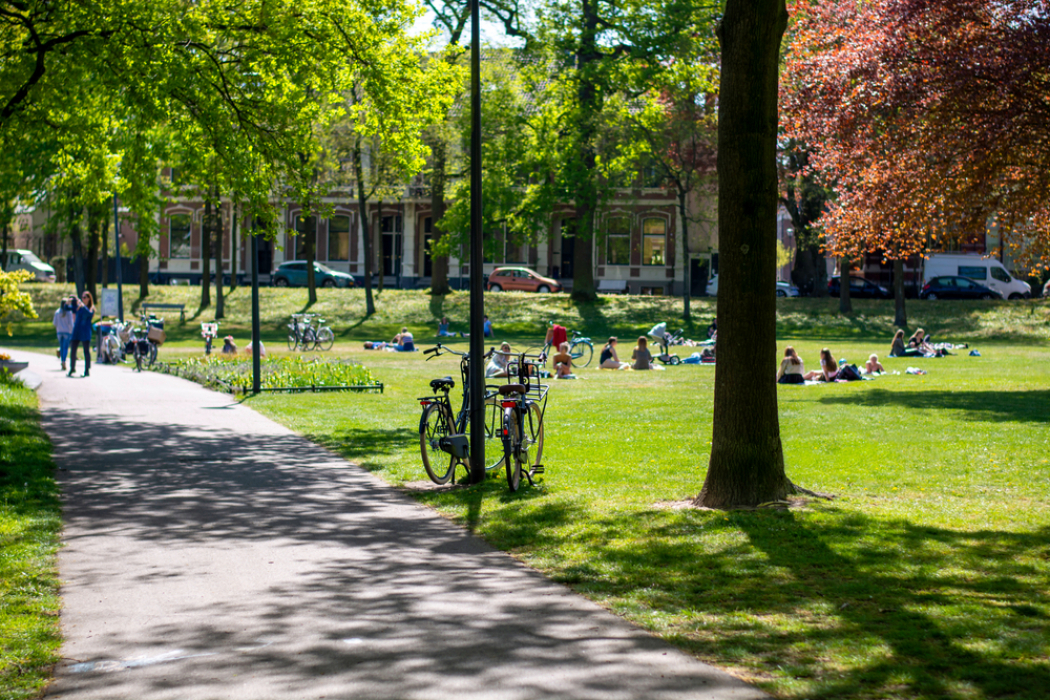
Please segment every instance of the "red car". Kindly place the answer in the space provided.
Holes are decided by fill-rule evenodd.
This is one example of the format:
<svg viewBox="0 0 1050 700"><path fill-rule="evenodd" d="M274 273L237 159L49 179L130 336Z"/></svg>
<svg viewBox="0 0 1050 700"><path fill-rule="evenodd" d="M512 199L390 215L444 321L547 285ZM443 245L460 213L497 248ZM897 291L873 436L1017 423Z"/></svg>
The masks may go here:
<svg viewBox="0 0 1050 700"><path fill-rule="evenodd" d="M489 276L487 282L487 290L492 292L509 291L525 291L543 293L558 292L562 291L562 286L555 280L542 276L530 269L523 267L501 267L494 270Z"/></svg>

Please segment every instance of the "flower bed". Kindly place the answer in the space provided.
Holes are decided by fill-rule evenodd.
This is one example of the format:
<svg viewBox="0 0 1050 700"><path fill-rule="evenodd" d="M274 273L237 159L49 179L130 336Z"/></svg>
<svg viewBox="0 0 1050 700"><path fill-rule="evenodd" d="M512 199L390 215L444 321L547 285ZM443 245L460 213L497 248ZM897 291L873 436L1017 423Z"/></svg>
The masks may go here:
<svg viewBox="0 0 1050 700"><path fill-rule="evenodd" d="M377 381L366 367L353 361L346 360L295 357L263 358L261 365L261 389L268 391L383 390L383 385ZM204 385L233 393L247 390L252 384L252 358L234 357L217 354L201 358L187 359L153 365L154 370L176 375Z"/></svg>

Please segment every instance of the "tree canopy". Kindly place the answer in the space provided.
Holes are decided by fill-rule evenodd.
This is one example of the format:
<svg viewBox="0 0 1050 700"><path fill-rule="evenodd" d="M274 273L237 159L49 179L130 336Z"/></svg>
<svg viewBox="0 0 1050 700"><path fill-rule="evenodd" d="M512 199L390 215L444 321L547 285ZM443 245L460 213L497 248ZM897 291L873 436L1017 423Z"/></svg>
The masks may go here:
<svg viewBox="0 0 1050 700"><path fill-rule="evenodd" d="M854 256L881 249L888 259L897 259L982 235L991 221L1020 261L1050 263L1050 120L1046 119L1050 83L1050 9L1044 0L973 0L969 3L952 0L799 0L794 7L797 20L787 57L781 99L789 136L800 139L813 149L812 165L835 184L838 195L823 223L830 247L837 255Z"/></svg>

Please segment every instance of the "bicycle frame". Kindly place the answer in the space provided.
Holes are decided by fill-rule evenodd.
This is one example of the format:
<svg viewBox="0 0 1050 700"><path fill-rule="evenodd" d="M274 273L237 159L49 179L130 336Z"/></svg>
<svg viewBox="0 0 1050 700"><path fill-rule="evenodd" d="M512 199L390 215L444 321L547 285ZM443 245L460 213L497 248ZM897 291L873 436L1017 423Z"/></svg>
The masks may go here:
<svg viewBox="0 0 1050 700"><path fill-rule="evenodd" d="M533 487L537 484L533 477L544 473L544 467L540 462L543 446L543 425L549 386L531 380L546 360L546 354L530 355L523 352L515 355L494 351L500 354L516 357L518 383L504 385L499 388L502 421L500 434L504 445L504 458L510 491L516 491L520 484L520 478L523 473ZM534 461L528 451L535 447Z"/></svg>

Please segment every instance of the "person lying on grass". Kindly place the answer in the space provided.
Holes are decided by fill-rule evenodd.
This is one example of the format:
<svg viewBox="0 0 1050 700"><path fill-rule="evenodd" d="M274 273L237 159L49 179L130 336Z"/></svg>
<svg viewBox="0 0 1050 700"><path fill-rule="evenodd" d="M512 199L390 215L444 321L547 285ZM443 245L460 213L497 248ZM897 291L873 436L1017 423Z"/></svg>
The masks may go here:
<svg viewBox="0 0 1050 700"><path fill-rule="evenodd" d="M879 361L877 354L872 354L867 361L865 365L865 374L885 373L884 367Z"/></svg>

